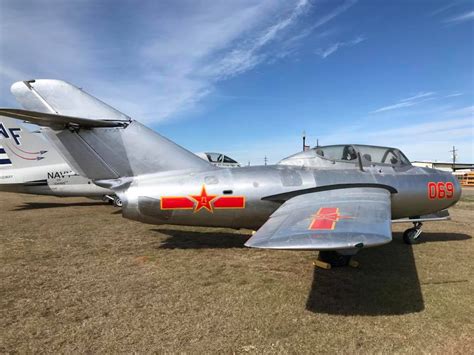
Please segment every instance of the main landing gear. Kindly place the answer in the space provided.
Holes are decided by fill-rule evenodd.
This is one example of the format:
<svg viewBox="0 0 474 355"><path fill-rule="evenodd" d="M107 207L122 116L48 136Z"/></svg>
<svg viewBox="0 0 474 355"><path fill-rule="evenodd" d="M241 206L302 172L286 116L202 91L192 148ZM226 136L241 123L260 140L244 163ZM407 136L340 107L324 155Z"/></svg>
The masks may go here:
<svg viewBox="0 0 474 355"><path fill-rule="evenodd" d="M105 195L103 199L106 202L108 202L112 204L116 207L122 208L121 207L123 206L123 202L122 201L118 196L114 195Z"/></svg>
<svg viewBox="0 0 474 355"><path fill-rule="evenodd" d="M403 234L403 239L405 243L410 245L414 244L418 242L418 239L422 232L422 222L414 222L413 221L414 227L407 229Z"/></svg>
<svg viewBox="0 0 474 355"><path fill-rule="evenodd" d="M351 259L353 255L348 255L342 254L336 251L320 251L319 254L318 259L313 262L313 266L325 269L329 269L332 267L349 266L354 267L358 267L359 263L355 260Z"/></svg>
<svg viewBox="0 0 474 355"><path fill-rule="evenodd" d="M114 198L113 203L115 207L121 208L123 206L123 202L122 201L118 196L114 196Z"/></svg>
<svg viewBox="0 0 474 355"><path fill-rule="evenodd" d="M330 269L333 267L349 266L354 267L358 267L359 263L352 259L353 254L347 254L336 251L320 251L319 255L317 260L313 261L313 266L324 269ZM422 232L422 222L416 221L418 222L413 222L413 227L406 230L403 234L403 239L406 244L412 245L417 243L420 236Z"/></svg>

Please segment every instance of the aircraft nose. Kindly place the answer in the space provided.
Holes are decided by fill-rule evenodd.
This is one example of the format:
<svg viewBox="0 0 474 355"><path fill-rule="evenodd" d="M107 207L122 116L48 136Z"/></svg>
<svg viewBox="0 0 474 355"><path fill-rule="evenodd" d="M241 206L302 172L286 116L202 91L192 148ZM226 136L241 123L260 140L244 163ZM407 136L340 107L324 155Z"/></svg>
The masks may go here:
<svg viewBox="0 0 474 355"><path fill-rule="evenodd" d="M444 183L444 193L442 193L443 198L441 198L441 201L445 201L446 206L445 204L444 208L448 208L458 202L461 197L462 192L462 188L458 179L455 175L449 172L442 172L441 179Z"/></svg>
<svg viewBox="0 0 474 355"><path fill-rule="evenodd" d="M462 191L462 187L460 183L458 178L453 174L450 174L450 179L454 186L454 194L453 198L455 202L459 201L460 197L461 199Z"/></svg>

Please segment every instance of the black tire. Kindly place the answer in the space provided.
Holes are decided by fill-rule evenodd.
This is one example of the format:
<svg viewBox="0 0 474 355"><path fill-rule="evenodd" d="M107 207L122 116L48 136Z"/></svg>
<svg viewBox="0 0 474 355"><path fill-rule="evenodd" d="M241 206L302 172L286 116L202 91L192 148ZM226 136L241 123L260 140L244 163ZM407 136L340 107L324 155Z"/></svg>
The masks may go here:
<svg viewBox="0 0 474 355"><path fill-rule="evenodd" d="M408 228L403 234L403 239L406 244L411 245L418 243L418 237L419 236L415 237L417 235L418 231L418 229L414 228Z"/></svg>
<svg viewBox="0 0 474 355"><path fill-rule="evenodd" d="M319 253L318 260L328 263L333 267L344 266L348 266L351 259L351 256L347 255L343 255L335 251L320 251Z"/></svg>

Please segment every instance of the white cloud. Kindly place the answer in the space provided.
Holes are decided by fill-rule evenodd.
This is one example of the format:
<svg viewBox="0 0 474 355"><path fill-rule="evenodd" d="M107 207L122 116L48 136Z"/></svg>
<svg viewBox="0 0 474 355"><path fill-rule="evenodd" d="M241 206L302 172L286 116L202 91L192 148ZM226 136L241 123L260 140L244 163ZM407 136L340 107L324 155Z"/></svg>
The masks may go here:
<svg viewBox="0 0 474 355"><path fill-rule="evenodd" d="M356 120L354 125L349 125L333 128L328 132L319 128L308 129L308 132L315 131L319 132L318 138L322 145L339 144L365 144L396 147L400 149L412 160L449 160L449 151L454 144L458 150L460 162L474 162L474 105L462 108L433 110L426 114L431 119L422 123L416 120L418 113L413 113L413 119L407 119L405 123L394 119L390 121L389 127L384 126L382 122L376 121L368 116L365 120ZM245 164L250 160L253 165L262 164L265 154L271 163L275 163L283 158L301 150L301 136L290 133L282 137L273 137L267 140L261 140L257 142L243 145L229 145L227 153L235 157L241 162ZM316 142L316 138L308 135L307 142L313 147ZM273 143L278 140L277 146Z"/></svg>
<svg viewBox="0 0 474 355"><path fill-rule="evenodd" d="M432 99L435 94L434 92L422 92L410 97L399 100L399 102L395 104L382 107L371 112L372 113L378 113L393 110L409 107L420 104L421 103Z"/></svg>
<svg viewBox="0 0 474 355"><path fill-rule="evenodd" d="M332 44L328 47L324 49L320 49L316 50L316 54L320 55L323 59L327 57L335 52L339 49L343 47L351 47L360 43L366 40L366 38L361 36L359 36L354 39L350 41L341 42L337 42Z"/></svg>
<svg viewBox="0 0 474 355"><path fill-rule="evenodd" d="M318 18L310 25L305 27L282 42L282 48L279 52L275 53L275 58L283 58L292 54L296 51L302 40L312 34L317 29L323 26L347 10L355 4L356 4L357 0L346 0L339 6L335 8L328 13L323 15ZM316 34L315 37L319 39L331 36L340 31L338 28L325 29L320 33ZM318 5L315 5L314 8L318 9Z"/></svg>
<svg viewBox="0 0 474 355"><path fill-rule="evenodd" d="M449 4L443 6L429 13L429 16L434 16L443 12L444 12L449 9L458 4L454 1Z"/></svg>
<svg viewBox="0 0 474 355"><path fill-rule="evenodd" d="M330 21L344 12L354 5L358 1L356 0L348 0L328 14L322 17L314 23L312 27L313 29L317 28Z"/></svg>
<svg viewBox="0 0 474 355"><path fill-rule="evenodd" d="M456 118L439 120L431 122L407 125L401 127L368 133L368 137L370 137L384 140L388 137L405 137L404 139L416 137L425 137L429 136L431 140L435 138L438 139L445 138L447 134L451 138L461 138L472 137L473 119L469 117Z"/></svg>
<svg viewBox="0 0 474 355"><path fill-rule="evenodd" d="M422 92L413 96L399 100L402 102L414 101L423 98L432 96L436 93L432 92Z"/></svg>
<svg viewBox="0 0 474 355"><path fill-rule="evenodd" d="M460 92L454 92L456 93L449 94L445 96L444 97L444 98L448 98L461 96L464 94Z"/></svg>
<svg viewBox="0 0 474 355"><path fill-rule="evenodd" d="M289 16L281 19L276 23L266 28L262 31L254 38L224 54L221 58L203 68L202 73L212 77L216 80L220 80L240 73L250 69L261 62L266 58L266 54L260 52L260 50L275 39L283 31L293 24L299 17L305 13L309 4L308 0L300 0L295 7Z"/></svg>
<svg viewBox="0 0 474 355"><path fill-rule="evenodd" d="M133 117L145 121L157 121L176 116L181 112L193 107L210 93L218 82L250 70L256 66L280 58L279 49L288 45L288 37L293 36L293 42L297 42L316 28L335 18L356 2L352 0L318 14L319 18L312 24L303 25L301 20L312 8L312 4L307 0L276 1L270 0L244 0L236 2L188 1L179 4L144 1L138 6L132 6L127 2L119 3L111 15L111 21L103 20L99 14L109 10L104 4L88 0L69 2L55 0L45 3L3 0L0 15L0 89L3 103L10 96L9 87L13 81L37 78L53 78L66 80L81 87ZM130 10L123 23L117 24L121 18L114 17L128 6ZM295 32L305 35L297 38Z"/></svg>
<svg viewBox="0 0 474 355"><path fill-rule="evenodd" d="M396 120L391 121L390 128L386 128L374 123L370 124L371 129L356 127L347 130L340 135L338 131L324 138L333 143L357 142L367 144L395 146L401 149L413 160L427 159L432 160L447 160L449 156L448 150L454 145L459 149L460 159L465 162L474 161L474 106L442 110L437 113L429 114L430 119L422 123L407 123L401 123Z"/></svg>
<svg viewBox="0 0 474 355"><path fill-rule="evenodd" d="M396 103L391 105L385 106L370 112L371 114L387 112L388 111L398 110L422 104L433 100L448 99L464 95L464 93L460 92L454 92L450 94L441 96L441 94L437 95L437 92L421 92L413 96L401 99ZM441 106L443 107L432 107L428 109L428 112L434 113L448 109L449 107ZM424 107L422 112L416 112L419 114L427 113L426 111L426 107ZM407 112L408 115L414 114L413 110Z"/></svg>
<svg viewBox="0 0 474 355"><path fill-rule="evenodd" d="M473 20L474 18L474 11L469 11L462 14L452 17L449 18L444 21L445 23L449 23L456 24L461 23L467 21Z"/></svg>

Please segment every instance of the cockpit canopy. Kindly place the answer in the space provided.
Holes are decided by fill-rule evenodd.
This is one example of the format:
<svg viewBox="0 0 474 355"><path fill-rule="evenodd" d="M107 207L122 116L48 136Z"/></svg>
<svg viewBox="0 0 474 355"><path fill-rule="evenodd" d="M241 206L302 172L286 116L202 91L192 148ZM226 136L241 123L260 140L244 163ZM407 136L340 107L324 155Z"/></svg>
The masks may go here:
<svg viewBox="0 0 474 355"><path fill-rule="evenodd" d="M297 153L281 160L278 164L283 165L314 167L322 168L341 169L349 168L351 165L355 168L360 168L374 166L385 166L395 168L403 168L410 167L411 163L407 158L399 149L387 147L346 144L342 145L318 146L308 150Z"/></svg>
<svg viewBox="0 0 474 355"><path fill-rule="evenodd" d="M399 150L395 148L364 145L333 145L329 146L322 146L313 148L315 151L316 155L322 158L334 161L347 162L358 162L359 156L363 165L370 165L372 164L377 165L408 166L411 164L407 157Z"/></svg>
<svg viewBox="0 0 474 355"><path fill-rule="evenodd" d="M228 156L221 153L207 152L194 153L196 154L196 155L205 160L216 166L223 167L240 167L240 164L236 161Z"/></svg>
<svg viewBox="0 0 474 355"><path fill-rule="evenodd" d="M223 163L238 164L237 161L236 161L229 157L223 154L219 153L205 153L208 159L211 163Z"/></svg>

